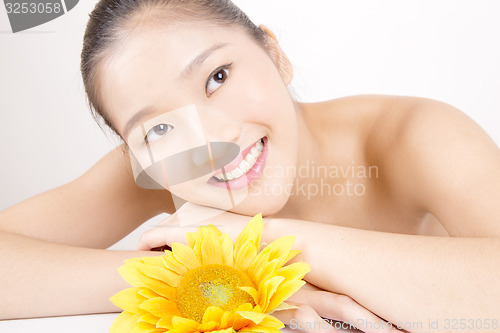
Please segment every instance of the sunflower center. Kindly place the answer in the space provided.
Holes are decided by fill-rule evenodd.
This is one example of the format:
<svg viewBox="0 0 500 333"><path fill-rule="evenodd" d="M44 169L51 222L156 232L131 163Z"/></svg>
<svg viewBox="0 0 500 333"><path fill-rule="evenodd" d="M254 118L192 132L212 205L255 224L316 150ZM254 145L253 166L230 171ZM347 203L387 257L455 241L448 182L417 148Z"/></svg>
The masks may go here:
<svg viewBox="0 0 500 333"><path fill-rule="evenodd" d="M247 303L254 304L252 297L246 292L238 288L240 287L247 286L253 287L254 285L248 276L242 272L230 266L218 264L211 264L198 267L184 274L177 288L177 304L178 308L185 317L201 322L206 309L211 306L216 306L226 311L234 311L240 304Z"/></svg>

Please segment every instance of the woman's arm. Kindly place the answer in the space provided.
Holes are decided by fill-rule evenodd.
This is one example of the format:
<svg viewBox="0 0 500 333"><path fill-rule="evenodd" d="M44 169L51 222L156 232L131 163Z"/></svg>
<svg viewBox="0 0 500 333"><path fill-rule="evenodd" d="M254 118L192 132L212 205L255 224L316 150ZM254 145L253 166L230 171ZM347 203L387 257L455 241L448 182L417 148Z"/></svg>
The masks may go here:
<svg viewBox="0 0 500 333"><path fill-rule="evenodd" d="M461 112L450 106L436 101L421 99L407 112L401 112L397 105L382 116L376 124L369 138L369 150L374 158L369 163L379 166L381 182L393 205L420 210L422 216L429 213L437 217L452 238L429 237L376 232L294 220L272 220L263 235L296 234L305 261L311 264L312 271L305 277L308 281L328 290L349 295L364 306L390 321L410 325L410 331L452 331L465 323L468 330L479 330L481 324L484 331L499 331L500 325L500 150L484 131ZM439 326L429 328L429 320L433 326L437 322Z"/></svg>
<svg viewBox="0 0 500 333"><path fill-rule="evenodd" d="M117 270L127 258L161 255L159 252L117 251L83 248L45 242L28 237L0 231L0 264L1 268L0 281L2 299L0 303L0 320L10 319L116 312L122 311L109 301L109 297L121 290L130 287L121 277Z"/></svg>
<svg viewBox="0 0 500 333"><path fill-rule="evenodd" d="M105 249L129 233L146 220L162 212L173 212L173 206L168 192L141 189L135 185L127 156L119 147L107 155L86 173L75 181L34 197L18 204L0 213L0 291L2 298L0 305L0 319L79 314L119 311L107 298L127 286L116 271L125 258L158 255L153 252L123 251L107 251L90 248Z"/></svg>
<svg viewBox="0 0 500 333"><path fill-rule="evenodd" d="M473 320L475 326L477 319L500 325L500 238L467 238L431 237L386 233L349 228L319 223L296 220L273 219L266 224L263 236L265 242L273 241L272 235L296 235L297 239L294 247L304 252L294 260L303 260L310 264L311 272L306 275L306 280L324 289L349 296L362 305L387 320L411 331L423 331L446 332L446 319ZM439 321L439 329L428 329L429 321ZM496 330L490 329L485 331L498 331L499 325ZM404 325L411 325L410 329Z"/></svg>

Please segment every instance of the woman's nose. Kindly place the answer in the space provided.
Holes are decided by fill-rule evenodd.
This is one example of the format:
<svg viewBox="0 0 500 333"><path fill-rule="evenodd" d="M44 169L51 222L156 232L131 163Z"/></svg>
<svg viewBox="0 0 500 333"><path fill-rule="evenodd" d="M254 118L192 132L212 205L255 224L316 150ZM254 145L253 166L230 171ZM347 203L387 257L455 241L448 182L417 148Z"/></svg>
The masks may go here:
<svg viewBox="0 0 500 333"><path fill-rule="evenodd" d="M240 125L238 122L230 117L230 113L226 110L221 110L210 108L199 108L198 110L200 119L206 138L207 142L230 142L234 143L238 142L241 130Z"/></svg>
<svg viewBox="0 0 500 333"><path fill-rule="evenodd" d="M230 142L209 142L208 145L202 146L191 150L192 163L194 167L204 171L206 173L210 173L223 167L235 159L240 152L240 148L237 144Z"/></svg>
<svg viewBox="0 0 500 333"><path fill-rule="evenodd" d="M149 170L149 173L157 175L161 180L161 175L167 178L167 183L171 186L187 182L209 174L229 163L237 157L240 151L238 145L230 142L212 142L208 144L196 147L177 153L158 163L153 164L152 168L156 169Z"/></svg>

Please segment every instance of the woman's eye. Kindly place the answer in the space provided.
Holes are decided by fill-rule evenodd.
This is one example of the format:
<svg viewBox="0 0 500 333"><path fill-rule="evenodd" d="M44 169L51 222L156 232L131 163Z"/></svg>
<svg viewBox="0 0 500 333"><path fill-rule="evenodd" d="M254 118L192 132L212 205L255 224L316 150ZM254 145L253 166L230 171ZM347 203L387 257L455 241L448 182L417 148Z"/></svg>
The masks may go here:
<svg viewBox="0 0 500 333"><path fill-rule="evenodd" d="M149 130L144 140L148 143L148 144L157 140L163 137L164 136L173 129L173 126L172 126L168 124L158 124Z"/></svg>
<svg viewBox="0 0 500 333"><path fill-rule="evenodd" d="M228 76L229 72L230 71L226 68L218 68L215 73L211 75L211 76L207 82L206 87L206 93L209 98L223 83L224 83Z"/></svg>

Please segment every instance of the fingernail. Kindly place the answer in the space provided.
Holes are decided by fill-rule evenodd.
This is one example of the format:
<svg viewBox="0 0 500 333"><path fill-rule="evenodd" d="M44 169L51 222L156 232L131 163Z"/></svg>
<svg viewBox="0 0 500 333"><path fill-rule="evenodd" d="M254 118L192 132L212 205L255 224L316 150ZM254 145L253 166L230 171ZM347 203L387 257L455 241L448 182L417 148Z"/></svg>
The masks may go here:
<svg viewBox="0 0 500 333"><path fill-rule="evenodd" d="M163 245L163 246L152 248L151 251L163 251L167 250L170 251L172 250L170 246L168 245Z"/></svg>

